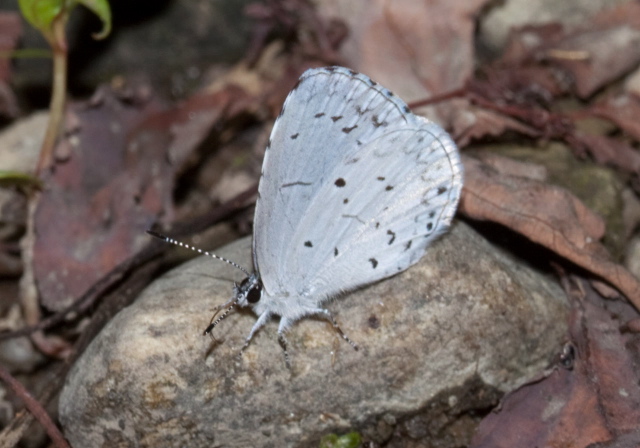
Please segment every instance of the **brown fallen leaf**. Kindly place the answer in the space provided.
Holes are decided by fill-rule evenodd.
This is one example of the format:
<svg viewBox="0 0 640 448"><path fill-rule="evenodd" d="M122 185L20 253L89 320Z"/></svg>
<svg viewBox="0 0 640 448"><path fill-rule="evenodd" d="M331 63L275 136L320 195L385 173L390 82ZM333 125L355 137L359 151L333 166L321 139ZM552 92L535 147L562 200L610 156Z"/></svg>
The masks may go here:
<svg viewBox="0 0 640 448"><path fill-rule="evenodd" d="M228 85L216 91L195 94L186 101L169 110L149 116L140 128L140 132L152 131L169 140L163 147L166 151L175 171L181 172L188 168L189 160L195 150L210 134L213 127L222 122L241 113L253 104L253 100L248 97L242 88L232 85Z"/></svg>
<svg viewBox="0 0 640 448"><path fill-rule="evenodd" d="M465 147L475 140L480 140L484 138L500 136L510 131L531 137L537 137L541 134L538 130L507 115L498 113L488 109L484 109L470 105L467 100L463 104L461 100L456 100L448 107L439 109L444 122L448 123L451 130L451 134L457 143L459 147ZM457 108L457 111L443 116L442 111L452 111Z"/></svg>
<svg viewBox="0 0 640 448"><path fill-rule="evenodd" d="M121 98L106 89L96 95L90 104L72 105L73 126L60 144L67 147L65 160L58 160L54 174L48 181L35 216L34 270L42 305L53 311L61 310L85 293L93 284L143 247L148 241L145 231L161 217L169 220L173 214L172 197L176 173L183 169L198 146L210 133L213 126L228 118L230 112L239 113L241 109L234 109L234 103L245 96L241 88L230 88L223 91L195 96L175 109L161 111L154 101L137 101L133 98Z"/></svg>
<svg viewBox="0 0 640 448"><path fill-rule="evenodd" d="M350 32L340 52L351 68L361 71L388 88L408 102L462 87L474 72L474 44L475 20L488 0L444 2L424 2L412 0L373 0L366 2L354 2L350 0L340 0L329 2L320 2L318 7L324 17L339 17L347 23Z"/></svg>
<svg viewBox="0 0 640 448"><path fill-rule="evenodd" d="M553 23L543 25L525 26L514 30L510 33L508 45L499 59L482 69L479 76L472 80L469 88L490 103L516 105L527 107L547 108L555 98L573 91L581 98L586 98L636 68L640 60L640 5L636 2L627 2L616 7L603 10L584 23L571 27ZM634 119L636 115L630 109L629 119L624 124L627 129L638 130Z"/></svg>
<svg viewBox="0 0 640 448"><path fill-rule="evenodd" d="M590 22L582 24L574 31L555 45L553 49L576 51L586 54L587 58L556 58L555 63L569 71L574 79L578 95L584 98L589 96L613 81L636 68L640 59L640 2L625 2L611 8L606 8L594 16Z"/></svg>
<svg viewBox="0 0 640 448"><path fill-rule="evenodd" d="M573 298L574 305L570 325L570 350L547 376L540 380L522 387L506 397L499 412L489 414L481 423L471 444L471 448L531 447L535 446L608 447L636 447L639 440L638 425L640 421L640 388L638 384L639 377L627 348L630 339L619 332L620 322L612 318L611 313L595 303L603 303L595 292L584 281L585 299ZM635 345L639 342L636 336ZM628 443L635 440L635 444Z"/></svg>
<svg viewBox="0 0 640 448"><path fill-rule="evenodd" d="M564 28L559 24L552 23L544 25L524 26L510 31L506 48L498 59L489 65L482 68L480 75L473 81L481 86L473 90L489 100L498 103L504 103L528 106L536 105L542 107L546 107L558 96L568 93L570 85L551 68L547 65L542 63L536 55L539 44L560 39L564 34Z"/></svg>
<svg viewBox="0 0 640 448"><path fill-rule="evenodd" d="M526 41L519 60L528 60L539 66L544 61L557 79L561 77L559 71L564 72L565 84L572 83L576 94L582 98L587 98L608 84L634 69L640 61L640 5L636 2L627 2L612 8L605 9L588 20L573 27L558 27L551 32L553 24L540 27L524 27L519 32ZM537 28L546 32L537 34L536 40L527 35Z"/></svg>
<svg viewBox="0 0 640 448"><path fill-rule="evenodd" d="M640 310L640 282L622 266L612 261L604 247L598 241L604 234L605 228L601 219L587 208L584 204L571 193L565 189L534 180L499 173L493 168L469 156L463 157L465 180L460 206L461 213L473 219L492 221L503 225L519 233L605 280L616 288L632 302L636 308Z"/></svg>
<svg viewBox="0 0 640 448"><path fill-rule="evenodd" d="M553 65L561 66L571 74L574 80L576 93L580 98L587 98L601 88L629 72L640 62L640 29L635 29L625 26L616 25L602 29L593 29L585 30L568 37L557 43L551 48L546 48L547 58L561 50L566 54L584 54L582 58L560 57L554 57ZM610 49L616 47L616 52Z"/></svg>
<svg viewBox="0 0 640 448"><path fill-rule="evenodd" d="M54 171L45 182L47 186L43 191L34 219L35 237L33 261L33 269L41 300L41 304L50 310L60 310L84 293L94 282L131 254L138 250L143 241L139 236L163 209L164 202L155 198L169 194L162 180L149 183L148 178L154 169L162 177L168 177L162 161L162 151L143 152L128 140L132 131L156 105L151 102L140 105L131 105L109 90L103 88L94 95L93 103L72 104L69 108L66 134L58 146L67 148L67 160L58 159ZM144 170L137 168L142 163Z"/></svg>

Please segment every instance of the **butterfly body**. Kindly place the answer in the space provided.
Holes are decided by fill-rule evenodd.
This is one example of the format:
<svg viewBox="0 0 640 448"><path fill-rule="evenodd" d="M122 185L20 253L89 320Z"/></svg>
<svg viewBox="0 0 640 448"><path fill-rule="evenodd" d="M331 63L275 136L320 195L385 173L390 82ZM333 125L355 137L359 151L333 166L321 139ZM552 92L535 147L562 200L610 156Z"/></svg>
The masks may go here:
<svg viewBox="0 0 640 448"><path fill-rule="evenodd" d="M450 136L436 124L413 114L404 102L366 76L342 67L327 67L306 71L289 94L275 123L265 153L255 212L253 247L254 273L247 273L247 278L234 288L233 298L218 308L229 308L222 316L210 323L204 333L209 333L233 307L250 307L258 317L245 342L245 349L256 332L274 316L280 317L278 336L288 362L285 333L296 321L311 315L329 320L344 339L354 345L342 332L329 312L322 306L331 298L399 273L420 260L428 245L448 228L456 209L462 188L462 170L458 151Z"/></svg>
<svg viewBox="0 0 640 448"><path fill-rule="evenodd" d="M279 334L283 335L293 323L305 317L315 315L333 320L323 306L326 301L343 293L401 272L419 260L430 242L447 228L455 212L462 184L462 170L457 149L448 134L434 123L411 113L405 103L365 76L341 67L307 70L289 95L275 124L266 150L255 213L253 248L254 269L262 291L259 300L249 305L259 317L247 340L272 316L280 316Z"/></svg>

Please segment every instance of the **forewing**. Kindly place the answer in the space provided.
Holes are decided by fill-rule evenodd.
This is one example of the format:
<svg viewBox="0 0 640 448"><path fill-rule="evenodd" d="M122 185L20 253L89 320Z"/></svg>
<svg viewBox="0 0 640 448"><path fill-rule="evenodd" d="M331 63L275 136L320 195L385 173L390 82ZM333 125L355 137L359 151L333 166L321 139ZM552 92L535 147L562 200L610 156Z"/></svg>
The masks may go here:
<svg viewBox="0 0 640 448"><path fill-rule="evenodd" d="M411 113L403 102L365 76L342 68L308 70L285 102L282 113L274 126L264 162L254 225L254 260L268 294L307 296L318 302L338 293L387 277L403 270L420 259L430 241L447 227L455 211L462 183L459 157L453 142L439 126Z"/></svg>

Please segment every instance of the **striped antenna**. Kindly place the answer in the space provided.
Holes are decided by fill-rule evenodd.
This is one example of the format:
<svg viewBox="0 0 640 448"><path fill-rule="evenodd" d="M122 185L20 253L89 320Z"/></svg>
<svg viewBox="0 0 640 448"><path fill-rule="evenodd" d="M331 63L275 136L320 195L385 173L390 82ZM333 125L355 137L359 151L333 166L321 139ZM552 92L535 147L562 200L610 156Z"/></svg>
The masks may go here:
<svg viewBox="0 0 640 448"><path fill-rule="evenodd" d="M209 326L204 330L203 335L209 334L213 339L213 334L212 332L213 328L229 314L232 309L236 306L236 302L234 301L218 319L215 319L219 312L220 312L221 308L217 310L211 319Z"/></svg>
<svg viewBox="0 0 640 448"><path fill-rule="evenodd" d="M252 275L241 266L234 262L225 258L194 247L185 243L176 240L151 230L145 231L149 234L166 242L182 247L195 251L199 253L227 263L231 265L240 270L248 276Z"/></svg>

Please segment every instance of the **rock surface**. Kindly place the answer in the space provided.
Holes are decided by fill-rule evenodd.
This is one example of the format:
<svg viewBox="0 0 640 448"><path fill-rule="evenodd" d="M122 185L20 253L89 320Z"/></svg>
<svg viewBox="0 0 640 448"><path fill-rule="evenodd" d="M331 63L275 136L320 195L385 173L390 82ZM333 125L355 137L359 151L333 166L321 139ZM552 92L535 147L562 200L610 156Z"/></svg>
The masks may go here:
<svg viewBox="0 0 640 448"><path fill-rule="evenodd" d="M357 352L339 338L326 322L308 319L295 325L288 335L293 370L287 370L276 336L277 324L272 321L259 333L240 360L237 353L256 318L249 312L234 312L214 330L218 341L202 336L213 307L229 299L233 282L243 277L228 266L202 256L174 270L152 283L133 305L121 311L97 337L71 371L60 399L60 418L72 447L256 447L317 446L322 435L355 429L369 439L394 445L399 437L426 438L430 412L437 412L440 420L470 409L469 394L493 396L493 402L478 403L485 408L495 403L495 391L507 391L543 370L560 348L566 333L567 307L562 290L553 282L493 247L464 223L456 222L451 232L436 242L419 264L399 275L347 295L327 305L348 335L361 346ZM244 239L217 252L250 267L250 239ZM436 399L452 411L444 414ZM406 431L395 430L404 423Z"/></svg>

